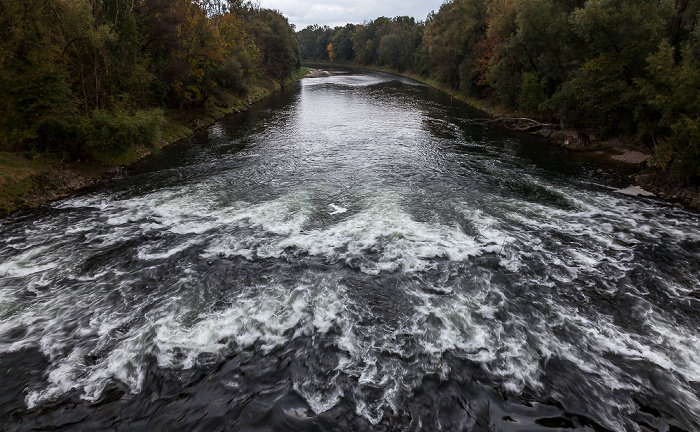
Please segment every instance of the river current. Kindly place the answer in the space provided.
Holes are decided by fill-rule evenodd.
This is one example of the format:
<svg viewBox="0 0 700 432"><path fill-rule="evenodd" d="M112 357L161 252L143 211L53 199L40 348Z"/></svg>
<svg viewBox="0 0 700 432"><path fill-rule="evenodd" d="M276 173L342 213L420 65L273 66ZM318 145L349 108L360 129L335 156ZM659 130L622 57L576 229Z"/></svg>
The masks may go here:
<svg viewBox="0 0 700 432"><path fill-rule="evenodd" d="M619 193L628 184L623 172L601 167L528 136L471 121L480 114L417 82L380 73L338 69L329 77L306 79L267 100L141 162L85 192L43 208L15 213L0 223L0 429L251 431L696 431L700 430L700 216L651 198L634 197Z"/></svg>

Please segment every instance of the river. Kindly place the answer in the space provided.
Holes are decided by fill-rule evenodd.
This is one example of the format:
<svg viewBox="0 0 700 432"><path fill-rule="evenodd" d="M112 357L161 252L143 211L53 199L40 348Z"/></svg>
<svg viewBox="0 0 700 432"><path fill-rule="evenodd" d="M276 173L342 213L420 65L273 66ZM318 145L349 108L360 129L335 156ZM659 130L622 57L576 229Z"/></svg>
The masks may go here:
<svg viewBox="0 0 700 432"><path fill-rule="evenodd" d="M305 80L137 164L85 192L42 208L15 213L0 223L0 429L11 431L42 429L80 430L459 431L700 431L700 216L651 198L633 197L618 192L627 185L625 173L596 165L525 135L471 121L480 114L417 82L385 74L338 68L332 76Z"/></svg>

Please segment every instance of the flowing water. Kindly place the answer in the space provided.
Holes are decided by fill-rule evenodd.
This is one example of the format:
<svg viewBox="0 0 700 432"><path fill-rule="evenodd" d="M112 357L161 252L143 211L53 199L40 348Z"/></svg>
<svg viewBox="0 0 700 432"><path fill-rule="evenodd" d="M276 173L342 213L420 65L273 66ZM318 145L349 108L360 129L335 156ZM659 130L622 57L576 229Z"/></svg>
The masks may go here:
<svg viewBox="0 0 700 432"><path fill-rule="evenodd" d="M0 222L0 407L2 430L63 429L67 430L474 431L700 431L700 235L698 215L653 199L624 196L625 174L578 160L533 138L469 121L479 115L418 83L384 74L342 70L329 77L305 80L242 114L233 116L84 193L40 209L17 213Z"/></svg>

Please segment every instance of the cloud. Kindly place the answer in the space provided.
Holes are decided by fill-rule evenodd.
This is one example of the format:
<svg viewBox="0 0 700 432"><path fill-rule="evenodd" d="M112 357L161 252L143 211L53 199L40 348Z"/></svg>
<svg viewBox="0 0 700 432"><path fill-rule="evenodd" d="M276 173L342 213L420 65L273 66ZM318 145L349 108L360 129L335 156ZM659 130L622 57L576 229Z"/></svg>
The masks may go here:
<svg viewBox="0 0 700 432"><path fill-rule="evenodd" d="M351 23L357 24L376 19L381 16L391 17L400 16L412 16L418 21L424 21L430 11L437 10L445 0L405 0L401 1L395 0L374 1L368 0L333 0L329 1L309 0L260 0L260 5L265 8L274 9L283 13L289 20L299 30L311 24L326 25L333 27Z"/></svg>

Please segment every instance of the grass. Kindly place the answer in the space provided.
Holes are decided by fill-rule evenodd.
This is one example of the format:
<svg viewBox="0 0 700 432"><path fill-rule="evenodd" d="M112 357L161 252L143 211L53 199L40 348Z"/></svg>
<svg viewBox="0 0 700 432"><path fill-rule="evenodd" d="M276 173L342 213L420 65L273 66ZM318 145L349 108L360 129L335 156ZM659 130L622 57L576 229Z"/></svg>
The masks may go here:
<svg viewBox="0 0 700 432"><path fill-rule="evenodd" d="M49 168L56 161L48 161L42 158L30 159L20 154L14 153L0 152L0 167L3 167L0 171L0 185L3 185L4 183L14 181L25 178L35 171Z"/></svg>
<svg viewBox="0 0 700 432"><path fill-rule="evenodd" d="M309 69L304 67L303 67L298 70L298 71L294 73L290 79L288 80L290 83L305 77L305 76L309 74Z"/></svg>
<svg viewBox="0 0 700 432"><path fill-rule="evenodd" d="M14 209L23 197L35 190L39 185L34 178L34 175L51 170L57 162L56 160L47 160L43 158L30 159L15 153L0 152L0 213L8 212Z"/></svg>

